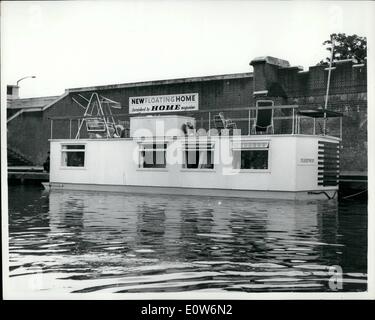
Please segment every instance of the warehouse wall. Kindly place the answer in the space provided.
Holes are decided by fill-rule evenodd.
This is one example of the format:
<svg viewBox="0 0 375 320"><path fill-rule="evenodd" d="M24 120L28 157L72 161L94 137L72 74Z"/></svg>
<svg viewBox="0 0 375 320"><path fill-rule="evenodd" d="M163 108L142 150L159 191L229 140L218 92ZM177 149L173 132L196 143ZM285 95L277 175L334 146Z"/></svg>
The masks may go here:
<svg viewBox="0 0 375 320"><path fill-rule="evenodd" d="M343 139L341 147L341 171L367 171L367 66L355 66L351 61L338 64L336 64L336 69L331 72L330 92L327 109L340 112L344 113L343 120ZM324 106L326 89L328 76L328 71L321 66L309 68L308 72L300 73L296 70L279 70L279 81L287 93L288 99L288 103L294 103L308 107L315 107ZM338 131L339 122L330 119L332 129Z"/></svg>
<svg viewBox="0 0 375 320"><path fill-rule="evenodd" d="M343 113L343 132L341 148L341 171L367 171L367 64L359 65L354 65L352 61L344 61L336 64L331 74L329 97L327 109ZM269 94L257 96L257 99L269 99L274 100L276 104L295 104L305 108L324 107L328 76L327 66L314 66L305 71L298 67L286 67L278 65L278 61L264 57L264 59L256 59L251 62L254 68L254 90L258 91L267 90ZM339 119L328 119L328 125L332 133L338 133L340 124ZM307 132L312 131L311 121L301 121L302 129ZM317 129L322 128L322 122L318 120Z"/></svg>
<svg viewBox="0 0 375 320"><path fill-rule="evenodd" d="M28 159L36 163L43 163L47 155L47 152L45 148L48 141L44 135L43 124L43 112L24 112L7 124L7 145L15 151L23 155Z"/></svg>
<svg viewBox="0 0 375 320"><path fill-rule="evenodd" d="M51 133L51 117L68 116L82 116L84 111L78 104L74 102L73 98L83 104L87 102L79 96L79 94L89 99L92 93L96 92L108 98L121 103L122 109L113 109L113 113L128 113L128 105L129 97L139 96L160 95L187 93L193 93L197 92L199 95L199 110L205 110L229 108L238 108L247 107L253 105L252 86L252 77L245 77L243 78L177 83L128 87L124 88L105 89L92 91L74 92L70 93L65 97L46 110L38 113L34 112L24 113L8 123L8 142L13 148L22 152L37 165L41 165L45 160L49 147L48 139L50 139ZM71 136L70 133L70 125L69 120L53 120L53 138L65 138L74 137L77 131L78 125L77 119L71 122ZM198 125L203 127L208 128L208 115L191 112L181 112L178 114L192 116L196 117ZM125 116L118 118L121 120L128 120L130 116ZM230 112L224 112L227 117L231 116ZM20 131L24 133L22 135L16 134ZM84 130L82 133L84 138Z"/></svg>
<svg viewBox="0 0 375 320"><path fill-rule="evenodd" d="M122 110L113 109L113 113L128 113L128 109L129 97L157 95L179 94L186 93L199 93L199 111L209 111L213 109L242 108L248 107L254 104L252 92L253 85L252 81L252 77L244 77L242 78L191 82L181 83L159 84L146 85L122 88L109 89L81 92L72 92L69 96L83 103L85 102L77 95L80 94L88 98L93 92L97 92L101 95L111 99L120 103L122 107ZM208 122L209 118L208 113L190 112L180 112L177 114L191 116L196 118L197 126L207 129L209 126ZM225 117L229 118L241 116L239 112L224 111ZM118 118L121 120L129 120L129 116L125 116ZM244 130L247 130L247 121L243 121ZM242 114L246 118L248 114L245 110ZM211 114L212 119L217 112ZM77 109L82 112L82 108ZM241 122L238 126L241 127Z"/></svg>
<svg viewBox="0 0 375 320"><path fill-rule="evenodd" d="M199 110L244 108L255 105L257 99L273 99L276 105L287 104L296 104L305 108L323 106L325 97L328 73L324 66L318 66L310 67L308 71L303 71L297 67L290 67L287 61L269 57L251 63L254 69L253 77L246 76L230 79L214 79L206 81L184 81L177 83L173 80L167 81L163 83L137 84L133 86L112 86L108 88L102 87L96 88L99 94L121 103L122 109L112 111L116 113L128 113L128 105L129 97L188 93L199 93ZM337 65L332 72L328 109L343 112L343 139L341 153L341 171L367 171L367 65L359 66L354 66L352 62L345 62ZM73 98L83 103L85 102L78 94L89 98L94 89L72 91L68 95L43 112L36 112L24 113L8 123L8 144L26 155L40 165L44 161L49 148L50 128L50 117L63 116L78 116L83 115L84 110L74 102ZM239 128L247 135L248 129L248 111L224 112L225 116L235 120ZM69 121L54 121L53 128L53 138L70 138L70 129ZM182 112L178 114L196 117L197 126L208 129L208 113L186 112ZM71 133L74 138L77 131L77 120L71 122ZM339 121L330 120L335 132L338 130ZM254 96L254 92L268 90L268 94ZM212 116L218 112L213 112L211 116L211 128L213 125ZM128 115L124 115L121 120L128 120ZM290 130L287 125L285 130Z"/></svg>

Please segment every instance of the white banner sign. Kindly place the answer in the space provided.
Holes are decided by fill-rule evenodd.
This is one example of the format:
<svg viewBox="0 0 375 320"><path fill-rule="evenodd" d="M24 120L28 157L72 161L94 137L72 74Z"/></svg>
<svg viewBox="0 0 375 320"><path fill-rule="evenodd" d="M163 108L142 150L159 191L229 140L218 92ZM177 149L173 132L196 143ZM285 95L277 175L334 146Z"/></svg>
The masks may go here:
<svg viewBox="0 0 375 320"><path fill-rule="evenodd" d="M185 94L164 95L156 96L129 97L129 114L138 113L155 113L168 112L191 111L198 110L198 93L189 93Z"/></svg>

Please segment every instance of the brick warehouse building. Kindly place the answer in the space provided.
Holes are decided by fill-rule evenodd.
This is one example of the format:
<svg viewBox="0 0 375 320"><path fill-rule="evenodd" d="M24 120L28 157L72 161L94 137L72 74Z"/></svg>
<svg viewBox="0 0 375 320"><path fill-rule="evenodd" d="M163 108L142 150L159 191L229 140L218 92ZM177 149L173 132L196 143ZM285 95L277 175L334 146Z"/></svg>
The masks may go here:
<svg viewBox="0 0 375 320"><path fill-rule="evenodd" d="M254 59L250 63L253 67L253 72L212 76L132 83L69 89L60 97L48 97L29 99L8 100L7 115L8 152L17 153L34 165L41 165L45 159L49 148L48 140L51 136L51 117L53 120L53 138L68 138L75 135L78 127L78 120L63 120L58 117L80 117L85 112L79 104L87 105L84 98L89 99L93 92L120 103L122 109L114 109L113 113L122 114L117 118L126 122L129 118L129 97L192 93L199 93L199 111L179 112L178 114L196 117L197 128L202 127L206 129L214 127L213 116L221 111L229 118L234 121L244 134L248 134L249 107L254 107L257 100L273 100L275 105L297 105L301 108L315 108L324 106L328 74L326 66L314 66L305 71L300 67L290 66L288 61L266 56ZM335 64L331 79L328 110L343 112L343 137L341 153L341 171L367 171L367 64L355 64L350 60L345 60ZM287 133L288 125L280 121L278 132Z"/></svg>

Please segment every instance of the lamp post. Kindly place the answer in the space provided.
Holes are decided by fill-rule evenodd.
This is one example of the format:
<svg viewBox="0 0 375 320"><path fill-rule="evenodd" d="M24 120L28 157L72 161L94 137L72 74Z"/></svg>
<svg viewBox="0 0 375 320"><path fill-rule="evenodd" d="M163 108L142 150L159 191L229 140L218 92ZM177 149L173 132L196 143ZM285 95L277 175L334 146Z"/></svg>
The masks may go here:
<svg viewBox="0 0 375 320"><path fill-rule="evenodd" d="M22 78L17 81L16 86L19 87L19 82L25 79L30 78L36 78L36 76L32 75L34 76L27 76Z"/></svg>

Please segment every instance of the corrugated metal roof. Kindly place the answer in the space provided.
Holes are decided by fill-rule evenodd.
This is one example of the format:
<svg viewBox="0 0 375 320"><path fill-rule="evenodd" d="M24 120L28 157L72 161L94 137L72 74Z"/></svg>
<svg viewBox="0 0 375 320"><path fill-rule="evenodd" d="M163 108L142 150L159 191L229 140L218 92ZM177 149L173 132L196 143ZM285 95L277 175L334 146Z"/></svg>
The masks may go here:
<svg viewBox="0 0 375 320"><path fill-rule="evenodd" d="M40 97L30 98L20 99L8 100L7 103L7 108L12 109L27 109L42 108L59 98L59 96L49 96L45 97Z"/></svg>
<svg viewBox="0 0 375 320"><path fill-rule="evenodd" d="M253 73L249 72L250 73L243 73L229 74L209 76L199 77L182 78L174 79L163 80L159 80L140 82L127 83L121 84L107 85L86 87L74 88L66 89L67 92L74 92L91 91L104 90L125 88L134 87L148 86L157 85L163 85L183 83L188 83L208 81L221 80L225 80L245 78L249 78L253 77Z"/></svg>

